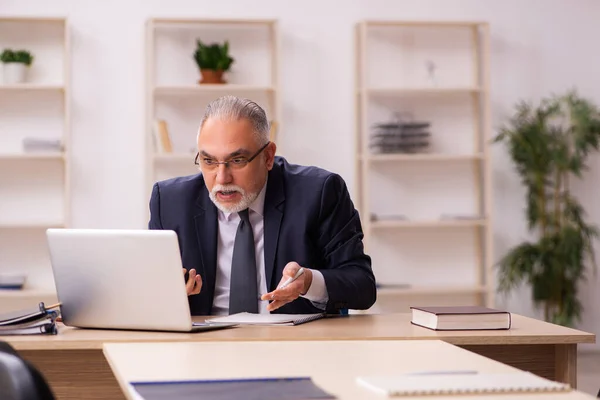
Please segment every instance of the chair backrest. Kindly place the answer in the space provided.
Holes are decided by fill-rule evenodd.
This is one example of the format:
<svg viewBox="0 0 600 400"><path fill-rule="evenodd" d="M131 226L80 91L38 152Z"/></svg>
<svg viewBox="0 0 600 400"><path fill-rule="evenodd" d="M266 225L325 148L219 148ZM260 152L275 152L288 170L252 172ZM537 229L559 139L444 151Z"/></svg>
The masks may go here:
<svg viewBox="0 0 600 400"><path fill-rule="evenodd" d="M29 369L22 359L14 355L0 351L0 393L2 393L2 398L6 400L40 400L38 396L35 383Z"/></svg>
<svg viewBox="0 0 600 400"><path fill-rule="evenodd" d="M0 352L8 353L14 355L18 357L20 357L17 352L9 343L2 341L0 341Z"/></svg>
<svg viewBox="0 0 600 400"><path fill-rule="evenodd" d="M35 367L19 356L15 349L11 347L8 343L0 341L0 392L2 400L56 400L49 386L44 378L41 374Z"/></svg>

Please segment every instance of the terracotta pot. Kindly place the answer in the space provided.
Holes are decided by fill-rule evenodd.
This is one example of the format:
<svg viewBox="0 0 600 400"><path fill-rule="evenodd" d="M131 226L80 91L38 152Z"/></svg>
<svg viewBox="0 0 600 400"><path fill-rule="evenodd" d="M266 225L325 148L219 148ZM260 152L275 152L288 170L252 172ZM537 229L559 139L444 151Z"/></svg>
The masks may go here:
<svg viewBox="0 0 600 400"><path fill-rule="evenodd" d="M223 84L227 82L223 78L224 71L220 70L201 69L201 80L198 82L201 84Z"/></svg>

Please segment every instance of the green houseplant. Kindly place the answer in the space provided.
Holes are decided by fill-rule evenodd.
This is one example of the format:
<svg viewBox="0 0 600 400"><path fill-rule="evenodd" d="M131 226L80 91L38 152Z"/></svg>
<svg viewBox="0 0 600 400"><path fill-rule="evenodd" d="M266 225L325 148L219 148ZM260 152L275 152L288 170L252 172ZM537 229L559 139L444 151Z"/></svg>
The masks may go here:
<svg viewBox="0 0 600 400"><path fill-rule="evenodd" d="M501 128L494 142L504 142L523 184L526 189L526 215L529 229L535 234L536 240L522 243L509 250L499 262L499 290L504 293L524 282L530 285L535 306L543 307L545 321L571 327L580 318L582 306L578 298L578 284L587 278L586 270L589 265L596 271L593 242L598 235L597 227L585 221L585 211L571 191L570 182L575 178L583 178L587 158L593 150L598 150L600 142L600 113L594 104L571 91L561 96L552 96L542 100L537 107L523 101L517 105L515 114L507 125Z"/></svg>
<svg viewBox="0 0 600 400"><path fill-rule="evenodd" d="M223 78L223 74L229 70L234 62L234 58L229 55L229 43L227 40L222 44L217 43L207 44L198 39L196 42L197 46L194 54L194 58L201 74L201 79L198 83L205 84L221 84L226 82Z"/></svg>
<svg viewBox="0 0 600 400"><path fill-rule="evenodd" d="M7 84L23 83L26 79L27 68L31 66L34 58L30 52L26 50L22 50L4 49L0 56L0 60L3 64L3 82Z"/></svg>

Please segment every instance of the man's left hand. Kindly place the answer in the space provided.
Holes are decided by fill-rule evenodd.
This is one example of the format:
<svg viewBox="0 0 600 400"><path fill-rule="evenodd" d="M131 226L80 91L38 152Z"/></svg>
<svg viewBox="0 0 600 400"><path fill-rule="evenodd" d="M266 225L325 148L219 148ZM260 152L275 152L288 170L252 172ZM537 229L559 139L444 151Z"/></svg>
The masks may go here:
<svg viewBox="0 0 600 400"><path fill-rule="evenodd" d="M282 289L279 288L284 282L290 278L294 277L297 272L301 267L297 262L290 262L285 267L282 274L283 275L277 289L271 292L265 294L260 298L263 300L273 300L267 307L267 311L273 311L290 302L296 299L301 295L306 294L312 282L312 271L307 268L304 269L304 273L293 282L286 287Z"/></svg>

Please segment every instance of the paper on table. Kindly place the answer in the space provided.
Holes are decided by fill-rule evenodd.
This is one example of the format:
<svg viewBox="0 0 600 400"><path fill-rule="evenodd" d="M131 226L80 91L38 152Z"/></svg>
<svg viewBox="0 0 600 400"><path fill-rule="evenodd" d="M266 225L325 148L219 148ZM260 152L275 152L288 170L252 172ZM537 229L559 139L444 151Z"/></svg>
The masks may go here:
<svg viewBox="0 0 600 400"><path fill-rule="evenodd" d="M455 394L513 393L567 392L571 390L570 385L556 382L543 378L528 372L502 373L461 374L437 374L433 373L409 374L393 376L381 376L361 377L357 378L357 383L370 390L390 396L405 396L428 395Z"/></svg>
<svg viewBox="0 0 600 400"><path fill-rule="evenodd" d="M315 314L257 314L244 312L226 316L207 319L206 322L213 323L234 323L242 325L296 325L318 319L324 317L324 314L319 313Z"/></svg>

